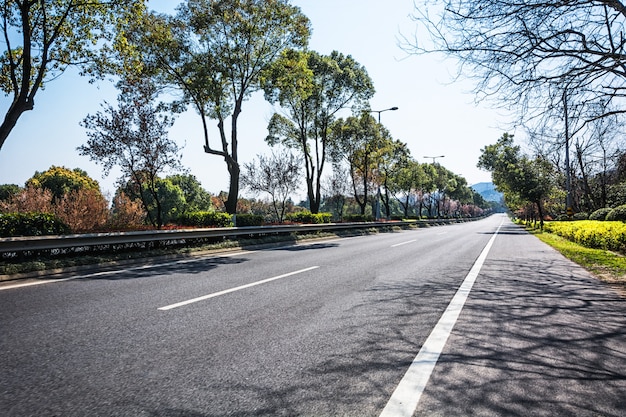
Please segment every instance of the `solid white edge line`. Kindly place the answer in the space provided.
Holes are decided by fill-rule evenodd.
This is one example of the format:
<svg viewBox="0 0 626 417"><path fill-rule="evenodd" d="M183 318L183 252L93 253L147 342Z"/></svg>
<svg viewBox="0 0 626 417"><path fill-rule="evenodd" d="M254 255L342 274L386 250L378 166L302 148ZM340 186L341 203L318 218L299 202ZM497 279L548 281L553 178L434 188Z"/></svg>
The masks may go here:
<svg viewBox="0 0 626 417"><path fill-rule="evenodd" d="M503 223L501 223L477 259L445 311L415 358L394 392L379 417L408 417L412 416L417 407L418 403L441 353L466 301L499 231Z"/></svg>
<svg viewBox="0 0 626 417"><path fill-rule="evenodd" d="M319 268L319 266L313 266L308 268L307 268L270 278L255 282L232 288L214 293L199 297L177 303L162 307L158 308L158 310L165 311L190 304L205 300L223 295L259 285L291 276Z"/></svg>
<svg viewBox="0 0 626 417"><path fill-rule="evenodd" d="M400 246L411 243L416 242L415 238L414 240L412 240L396 244L390 246L392 247L392 248Z"/></svg>

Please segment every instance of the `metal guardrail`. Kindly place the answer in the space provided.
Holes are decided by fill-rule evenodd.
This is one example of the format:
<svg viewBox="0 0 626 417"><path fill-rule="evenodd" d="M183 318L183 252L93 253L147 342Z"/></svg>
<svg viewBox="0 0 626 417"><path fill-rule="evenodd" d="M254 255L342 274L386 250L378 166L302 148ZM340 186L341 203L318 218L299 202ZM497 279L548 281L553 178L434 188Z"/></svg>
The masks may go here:
<svg viewBox="0 0 626 417"><path fill-rule="evenodd" d="M411 225L447 224L462 221L461 219L440 219L435 220L403 221L315 224L245 227L186 229L120 232L85 234L56 235L29 237L18 237L0 238L0 255L9 253L18 254L18 253L77 248L104 247L114 245L127 245L151 242L184 241L199 239L221 238L244 236L250 237L291 233L302 233L354 229L377 228L398 226L403 227Z"/></svg>

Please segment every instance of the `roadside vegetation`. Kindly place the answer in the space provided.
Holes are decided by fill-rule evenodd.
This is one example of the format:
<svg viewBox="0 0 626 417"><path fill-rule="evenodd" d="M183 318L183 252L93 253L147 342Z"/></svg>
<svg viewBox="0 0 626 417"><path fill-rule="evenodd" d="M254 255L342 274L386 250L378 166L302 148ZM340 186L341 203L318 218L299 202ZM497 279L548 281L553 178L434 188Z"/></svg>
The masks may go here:
<svg viewBox="0 0 626 417"><path fill-rule="evenodd" d="M626 224L621 222L575 221L561 222L547 222L542 230L533 222L517 221L529 231L543 242L551 246L569 259L578 264L605 282L619 286L622 290L626 290Z"/></svg>

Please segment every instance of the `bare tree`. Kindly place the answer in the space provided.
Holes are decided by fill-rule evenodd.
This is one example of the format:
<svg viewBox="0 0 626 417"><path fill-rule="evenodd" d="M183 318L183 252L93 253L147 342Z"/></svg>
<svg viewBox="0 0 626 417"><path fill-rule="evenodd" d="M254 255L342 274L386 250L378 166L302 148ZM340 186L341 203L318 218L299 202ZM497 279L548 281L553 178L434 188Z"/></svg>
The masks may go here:
<svg viewBox="0 0 626 417"><path fill-rule="evenodd" d="M244 165L244 171L241 179L244 186L252 192L257 193L263 192L269 194L274 213L278 221L282 222L284 218L288 199L298 188L299 184L298 179L300 163L294 155L284 150L279 153L273 153L268 157L262 155L258 155L256 161Z"/></svg>
<svg viewBox="0 0 626 417"><path fill-rule="evenodd" d="M520 119L527 121L537 117L547 110L560 107L563 87L576 92L582 104L603 103L607 111L581 115L587 122L610 114L626 112L624 101L626 90L626 40L623 35L626 22L626 6L622 1L604 0L554 1L466 0L448 0L443 4L426 0L416 8L415 18L418 28L415 39L405 38L407 50L413 53L441 52L459 60L459 75L475 79L477 99L493 98L499 102L519 109ZM431 41L424 41L429 34Z"/></svg>

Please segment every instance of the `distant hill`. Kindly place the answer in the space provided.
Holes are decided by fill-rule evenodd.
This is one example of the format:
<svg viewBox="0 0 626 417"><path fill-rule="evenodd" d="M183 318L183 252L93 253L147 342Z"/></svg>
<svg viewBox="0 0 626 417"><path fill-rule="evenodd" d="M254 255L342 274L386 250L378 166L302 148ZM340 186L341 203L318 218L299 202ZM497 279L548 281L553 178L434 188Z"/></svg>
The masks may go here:
<svg viewBox="0 0 626 417"><path fill-rule="evenodd" d="M491 182L483 182L470 186L478 193L487 201L501 202L502 198L503 198L503 194L495 190L495 185Z"/></svg>

